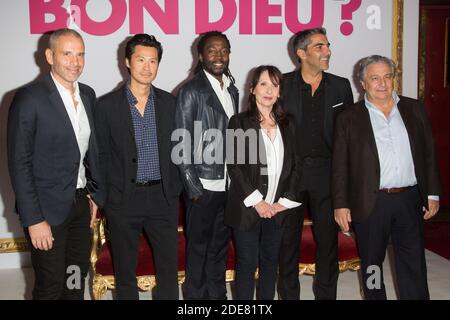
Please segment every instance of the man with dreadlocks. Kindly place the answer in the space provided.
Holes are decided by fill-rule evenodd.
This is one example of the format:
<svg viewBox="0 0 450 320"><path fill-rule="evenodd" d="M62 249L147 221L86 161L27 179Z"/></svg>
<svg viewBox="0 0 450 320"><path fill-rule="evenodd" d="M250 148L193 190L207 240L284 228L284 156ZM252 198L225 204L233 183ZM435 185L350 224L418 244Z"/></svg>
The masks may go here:
<svg viewBox="0 0 450 320"><path fill-rule="evenodd" d="M184 140L189 139L191 147L189 153L182 156L183 160L179 167L185 188L186 214L186 277L184 285L184 299L226 299L225 274L230 232L224 221L224 211L227 194L228 177L224 160L225 150L225 134L229 119L238 112L238 92L229 69L230 42L224 33L211 31L201 35L197 44L198 62L192 78L181 87L178 93L176 105L176 127L183 130ZM212 135L221 134L220 138Z"/></svg>

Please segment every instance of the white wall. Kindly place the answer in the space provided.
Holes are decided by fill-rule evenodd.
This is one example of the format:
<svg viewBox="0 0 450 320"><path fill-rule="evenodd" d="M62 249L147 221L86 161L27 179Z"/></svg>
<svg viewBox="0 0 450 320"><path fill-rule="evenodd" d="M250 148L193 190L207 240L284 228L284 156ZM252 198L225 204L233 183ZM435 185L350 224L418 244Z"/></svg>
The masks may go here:
<svg viewBox="0 0 450 320"><path fill-rule="evenodd" d="M36 78L45 67L43 60L44 43L40 34L30 34L30 21L29 2L44 2L44 0L0 0L0 37L2 41L0 68L2 75L0 83L0 238L22 237L22 231L14 210L14 199L9 182L6 160L6 125L7 113L14 91L20 86ZM339 29L342 22L341 9L350 1L337 1L325 0L323 27L327 28L333 54L329 71L352 79L354 65L360 58L375 53L388 56L391 54L392 20L392 2L384 0L363 0L361 6L353 13L352 20L354 31L350 36L344 36ZM253 34L239 34L239 16L235 20L231 27L225 31L231 42L232 50L230 68L235 77L242 96L244 96L246 80L250 69L260 64L275 64L284 72L295 69L295 60L289 57L290 49L287 44L293 33L286 26L284 8L293 3L298 3L299 21L308 22L311 12L311 4L321 0L253 0L253 6L266 3L281 7L281 15L269 18L270 23L282 23L282 34ZM194 65L191 46L197 36L195 30L195 5L205 0L157 0L156 3L162 6L165 2L178 3L179 34L165 34L148 13L144 12L144 31L155 35L163 43L164 53L155 86L171 91L187 77L190 68ZM94 88L99 96L115 88L122 79L123 73L119 72L118 47L130 33L128 14L121 28L109 35L99 36L82 32L86 46L86 65L81 80ZM405 92L413 96L416 81L417 67L417 24L418 0L406 0L405 32L404 83ZM102 21L108 18L111 12L111 6L107 0L88 1L87 12L92 19ZM249 4L248 0L209 0L211 20L218 20L222 15L221 1L227 4ZM0 254L0 268L13 267L27 262L26 254ZM360 97L357 93L357 89L351 79L356 100ZM380 29L369 30L367 26L368 22ZM125 0L113 0L114 4ZM121 61L124 52L119 51ZM66 0L63 5L68 5L70 1ZM255 10L253 10L253 22L255 19Z"/></svg>
<svg viewBox="0 0 450 320"><path fill-rule="evenodd" d="M404 19L403 64L403 95L408 96L416 99L418 95L418 70L419 24L419 0L409 0L405 1L404 14Z"/></svg>

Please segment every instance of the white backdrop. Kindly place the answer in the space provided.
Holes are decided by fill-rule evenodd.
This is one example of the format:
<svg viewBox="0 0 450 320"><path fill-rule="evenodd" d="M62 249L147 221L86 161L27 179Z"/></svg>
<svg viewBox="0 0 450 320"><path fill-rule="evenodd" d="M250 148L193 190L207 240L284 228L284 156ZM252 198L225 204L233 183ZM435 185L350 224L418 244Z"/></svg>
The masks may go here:
<svg viewBox="0 0 450 320"><path fill-rule="evenodd" d="M22 237L22 231L14 210L14 197L10 186L6 160L6 122L9 105L16 89L22 85L29 82L48 70L44 58L45 39L42 35L46 28L50 29L62 21L67 22L62 12L71 5L79 5L71 9L74 13L69 25L83 34L86 47L86 63L85 70L80 80L92 86L100 96L115 88L127 74L123 66L124 39L136 30L154 34L163 45L164 52L155 86L174 92L179 84L188 77L190 70L196 63L193 56L196 50L193 43L201 29L220 29L226 33L231 43L230 69L235 77L242 97L249 71L260 64L274 64L284 72L294 70L297 61L291 55L289 41L301 25L326 27L332 50L330 72L347 77L351 80L356 100L360 98L353 80L353 71L356 61L370 54L378 54L390 56L392 43L392 2L384 0L362 0L359 7L352 7L358 0L146 0L0 0L0 38L2 42L0 64L1 75L0 92L0 239ZM409 0L405 2L404 93L416 97L417 61L418 0ZM28 263L27 254L0 254L0 268L16 267ZM352 23L353 31L350 35L344 35L339 26L346 21ZM205 21L218 23L209 25ZM138 4L145 4L143 10ZM101 23L110 18L107 23Z"/></svg>

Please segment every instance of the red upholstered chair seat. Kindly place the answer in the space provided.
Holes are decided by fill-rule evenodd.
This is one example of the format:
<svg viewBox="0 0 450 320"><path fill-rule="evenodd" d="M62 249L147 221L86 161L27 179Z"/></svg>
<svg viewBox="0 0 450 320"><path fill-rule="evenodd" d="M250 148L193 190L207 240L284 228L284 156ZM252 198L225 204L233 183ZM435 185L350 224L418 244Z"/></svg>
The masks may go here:
<svg viewBox="0 0 450 320"><path fill-rule="evenodd" d="M302 238L300 246L300 273L311 274L315 274L315 261L316 245L314 240L312 227L310 223L305 222L302 234ZM356 244L354 239L339 232L338 235L338 251L340 273L349 269L354 271L359 269L359 259Z"/></svg>
<svg viewBox="0 0 450 320"><path fill-rule="evenodd" d="M93 283L92 283L94 299L101 299L108 289L114 288L114 281L110 242L105 240L104 231L104 221L99 219L94 236L93 250L91 254L91 258L93 273ZM139 288L146 291L151 289L155 284L155 271L153 260L152 251L145 236L141 236L139 247L138 263L136 271L138 284ZM299 263L300 273L310 274L314 274L315 270L314 266L316 245L314 241L310 224L305 223L302 238L300 251L301 255ZM341 272L349 269L356 270L360 267L355 243L352 238L339 233L339 267ZM181 284L184 280L185 260L185 238L182 230L180 228L179 233L179 281ZM228 282L234 280L234 267L235 265L233 244L231 242L227 265L227 271L226 278Z"/></svg>

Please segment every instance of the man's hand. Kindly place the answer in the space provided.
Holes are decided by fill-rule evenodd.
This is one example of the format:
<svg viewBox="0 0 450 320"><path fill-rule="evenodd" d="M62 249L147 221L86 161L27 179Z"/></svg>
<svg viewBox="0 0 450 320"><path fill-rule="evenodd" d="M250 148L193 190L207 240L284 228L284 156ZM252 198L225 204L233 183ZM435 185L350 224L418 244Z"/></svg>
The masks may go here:
<svg viewBox="0 0 450 320"><path fill-rule="evenodd" d="M30 236L33 247L37 249L42 250L48 251L48 250L52 249L53 243L53 238L50 225L46 221L42 221L42 222L32 225L28 227L28 231Z"/></svg>
<svg viewBox="0 0 450 320"><path fill-rule="evenodd" d="M284 207L284 206L277 202L272 205L273 211L274 209L275 213L278 213L286 210L289 208Z"/></svg>
<svg viewBox="0 0 450 320"><path fill-rule="evenodd" d="M349 224L352 220L351 221L351 216L350 209L348 208L340 208L338 209L334 209L334 217L336 222L337 222L340 227L342 232L348 232L349 230Z"/></svg>
<svg viewBox="0 0 450 320"><path fill-rule="evenodd" d="M427 211L425 207L424 209L425 213L424 215L424 219L427 220L434 216L438 211L439 209L439 202L438 200L434 200L428 199L428 209Z"/></svg>
<svg viewBox="0 0 450 320"><path fill-rule="evenodd" d="M94 225L97 215L98 209L98 207L95 202L90 195L87 195L88 199L89 199L90 213L91 217L90 222L90 227L91 229L95 226Z"/></svg>
<svg viewBox="0 0 450 320"><path fill-rule="evenodd" d="M263 200L261 200L257 205L256 203L255 208L257 212L261 218L270 218L276 214L276 213L270 204Z"/></svg>

